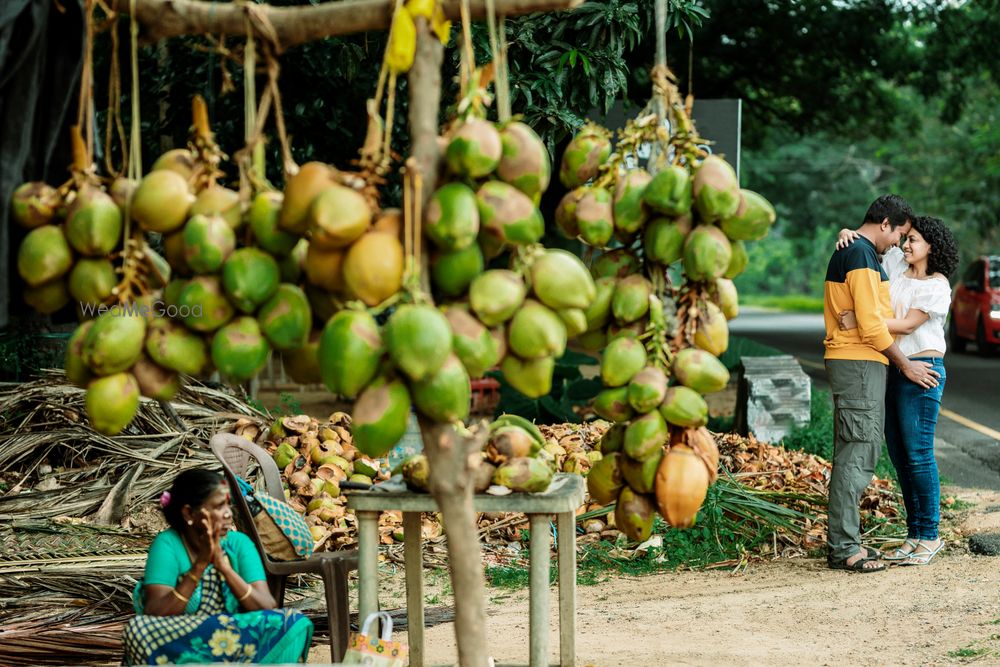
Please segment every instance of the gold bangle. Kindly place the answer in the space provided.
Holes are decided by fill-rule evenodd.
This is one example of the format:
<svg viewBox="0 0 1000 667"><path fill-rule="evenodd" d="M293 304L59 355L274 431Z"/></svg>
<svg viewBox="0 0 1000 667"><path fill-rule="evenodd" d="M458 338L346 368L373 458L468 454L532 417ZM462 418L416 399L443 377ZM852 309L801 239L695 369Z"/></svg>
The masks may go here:
<svg viewBox="0 0 1000 667"><path fill-rule="evenodd" d="M185 604L189 602L189 598L182 595L174 588L169 589L173 595L180 600L185 603Z"/></svg>
<svg viewBox="0 0 1000 667"><path fill-rule="evenodd" d="M252 586L253 585L249 584L247 590L245 594L238 598L237 598L239 602L242 602L246 600L251 595L253 591Z"/></svg>
<svg viewBox="0 0 1000 667"><path fill-rule="evenodd" d="M200 583L200 579L196 577L195 576L192 572L193 571L189 570L184 575L185 578L187 578L191 579L196 586Z"/></svg>

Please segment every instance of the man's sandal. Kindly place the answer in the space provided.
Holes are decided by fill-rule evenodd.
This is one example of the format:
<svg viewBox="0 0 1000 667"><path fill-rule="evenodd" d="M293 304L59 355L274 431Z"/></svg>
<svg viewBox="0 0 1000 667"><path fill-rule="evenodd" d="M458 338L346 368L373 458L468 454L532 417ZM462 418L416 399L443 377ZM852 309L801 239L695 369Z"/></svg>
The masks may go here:
<svg viewBox="0 0 1000 667"><path fill-rule="evenodd" d="M879 550L873 547L869 546L862 546L866 553L865 560L877 560L884 559L884 554Z"/></svg>
<svg viewBox="0 0 1000 667"><path fill-rule="evenodd" d="M944 539L939 539L939 543L936 548L930 549L922 544L918 544L916 549L911 553L907 559L899 563L900 566L924 566L928 565L937 553L944 547L945 543Z"/></svg>
<svg viewBox="0 0 1000 667"><path fill-rule="evenodd" d="M833 559L828 556L827 560L829 569L852 571L850 572L869 573L882 571L886 569L886 564L880 564L873 566L865 566L875 561L875 558L860 558L852 564L848 565L847 561L850 557L842 559Z"/></svg>
<svg viewBox="0 0 1000 667"><path fill-rule="evenodd" d="M907 538L901 546L896 548L889 554L884 556L884 560L891 561L903 561L908 559L918 545L917 540L909 538ZM903 551L903 547L909 547L910 551Z"/></svg>

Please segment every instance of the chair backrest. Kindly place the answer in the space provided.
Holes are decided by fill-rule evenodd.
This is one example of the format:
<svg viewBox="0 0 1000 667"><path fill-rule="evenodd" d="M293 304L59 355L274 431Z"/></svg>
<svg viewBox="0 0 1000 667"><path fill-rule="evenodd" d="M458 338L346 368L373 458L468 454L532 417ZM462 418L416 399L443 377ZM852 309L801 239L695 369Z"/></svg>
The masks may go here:
<svg viewBox="0 0 1000 667"><path fill-rule="evenodd" d="M264 479L267 493L281 501L285 500L278 469L272 458L265 450L242 437L229 433L217 433L211 439L209 445L215 456L221 463L230 488L238 526L242 532L251 537L266 566L273 561L265 550L248 505L237 484L237 475L245 479L250 467L250 459L255 460Z"/></svg>
<svg viewBox="0 0 1000 667"><path fill-rule="evenodd" d="M213 452L227 470L227 472L245 479L250 467L250 460L253 459L257 464L264 479L266 491L271 496L284 502L285 498L278 468L273 459L264 449L244 438L230 433L218 433L212 437L209 444ZM235 484L235 479L230 481Z"/></svg>

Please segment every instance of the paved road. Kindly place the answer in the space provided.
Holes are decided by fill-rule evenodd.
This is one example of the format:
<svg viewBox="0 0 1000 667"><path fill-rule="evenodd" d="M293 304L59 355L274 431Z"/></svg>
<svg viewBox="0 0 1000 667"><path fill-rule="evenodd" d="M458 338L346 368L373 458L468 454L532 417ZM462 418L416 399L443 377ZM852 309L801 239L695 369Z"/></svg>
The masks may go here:
<svg viewBox="0 0 1000 667"><path fill-rule="evenodd" d="M974 344L970 344L966 353L949 353L946 358L947 380L937 432L936 452L942 476L951 482L962 485L1000 490L1000 357L986 358L979 355ZM797 357L818 388L829 389L822 363L824 330L822 316L817 314L787 314L744 307L739 316L729 324L732 333L781 350Z"/></svg>

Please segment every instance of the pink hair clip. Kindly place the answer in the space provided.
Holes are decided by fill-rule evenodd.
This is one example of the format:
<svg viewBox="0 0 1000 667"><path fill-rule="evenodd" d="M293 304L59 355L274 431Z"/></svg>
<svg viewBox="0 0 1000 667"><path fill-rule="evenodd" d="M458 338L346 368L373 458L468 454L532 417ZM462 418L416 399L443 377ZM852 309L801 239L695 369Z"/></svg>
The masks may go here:
<svg viewBox="0 0 1000 667"><path fill-rule="evenodd" d="M171 495L169 491L164 491L161 496L159 500L161 507L165 507L169 504L171 499Z"/></svg>

